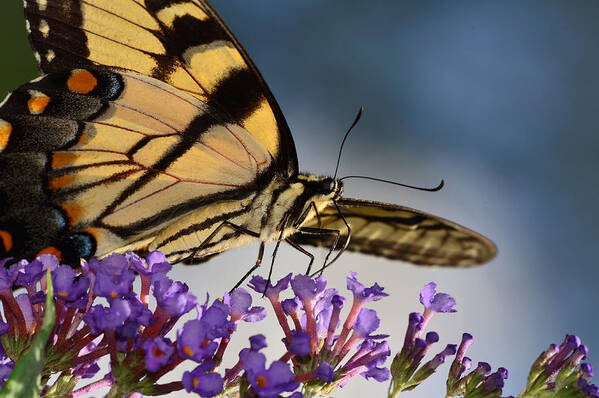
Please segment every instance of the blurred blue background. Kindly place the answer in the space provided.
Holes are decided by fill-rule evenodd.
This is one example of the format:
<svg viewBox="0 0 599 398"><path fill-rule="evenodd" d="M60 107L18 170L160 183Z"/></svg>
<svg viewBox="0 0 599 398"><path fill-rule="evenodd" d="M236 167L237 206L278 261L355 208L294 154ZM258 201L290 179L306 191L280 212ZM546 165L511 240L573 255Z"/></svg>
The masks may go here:
<svg viewBox="0 0 599 398"><path fill-rule="evenodd" d="M339 175L362 174L433 187L443 177L447 185L440 193L424 193L371 182L347 181L346 196L385 201L411 206L457 221L492 238L499 248L498 258L483 267L464 270L424 268L347 253L327 275L331 284L344 291L344 276L353 269L365 283L380 282L392 296L371 306L382 313L381 333L392 333L392 348L400 349L409 311L419 311L418 291L426 282L437 281L439 289L457 298L457 314L436 316L429 325L442 336L435 353L448 343L458 342L463 331L476 336L469 357L511 370L503 395L516 394L522 388L531 362L552 342L560 342L565 333L577 333L590 350L590 361L599 366L598 301L596 248L599 235L598 219L599 121L599 1L398 1L214 1L214 5L256 62L283 109L294 134L301 170L332 175L340 140L362 104L366 112L347 143ZM0 11L0 96L37 75L33 57L27 43L20 1L3 2ZM175 277L187 279L199 296L207 289L215 297L230 287L254 260L258 246L231 251L201 267L178 267ZM385 396L387 385L356 380L339 393L339 397ZM305 268L305 257L287 248L277 260L276 277ZM407 396L443 396L447 364L434 378ZM280 333L273 322L261 326L271 342L272 353L280 353ZM247 339L239 336L228 355L231 362ZM243 336L256 332L255 327L241 327Z"/></svg>

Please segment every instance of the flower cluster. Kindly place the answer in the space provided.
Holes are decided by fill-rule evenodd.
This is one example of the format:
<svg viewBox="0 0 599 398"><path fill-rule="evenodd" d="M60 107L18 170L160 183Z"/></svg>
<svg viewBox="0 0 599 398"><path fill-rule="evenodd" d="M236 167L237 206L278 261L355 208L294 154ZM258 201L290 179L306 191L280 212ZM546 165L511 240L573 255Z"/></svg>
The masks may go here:
<svg viewBox="0 0 599 398"><path fill-rule="evenodd" d="M344 385L357 374L380 381L389 378L389 370L381 366L389 354L388 343L380 340L388 336L371 334L379 327L379 318L374 310L364 308L367 303L387 296L377 284L367 288L358 281L354 273L348 279L348 287L353 293L353 304L339 334L336 334L345 300L334 288L327 289L324 277L313 279L303 275L288 275L274 286L256 275L249 285L260 294L265 292L284 331L284 352L279 360L266 365L266 356L259 351L267 345L263 335L252 336L249 346L240 352L235 366L221 373L218 369L238 322L260 322L266 315L266 309L252 305L252 297L246 289L239 288L210 303L208 297L202 305L184 283L173 281L167 275L172 267L160 252L152 252L145 260L133 253L111 255L101 260L82 261L80 271L59 263L53 255L44 255L31 262L21 261L11 264L6 259L0 266L0 294L7 323L1 322L2 346L0 361L0 382L6 381L14 365L25 353L42 325L47 287L43 276L49 269L54 290L56 321L48 344L42 376L42 396L82 396L103 388L109 388L108 397L159 395L184 389L206 397L237 391L244 397L277 397L286 392L293 398L301 398L300 385L306 398ZM185 373L180 381L161 383L161 378L186 360L197 362L196 368ZM80 386L100 372L98 360L108 356L111 370L94 382ZM295 296L280 302L278 295L290 286ZM194 310L198 314L176 329L179 319ZM149 301L152 294L156 304L152 310ZM135 285L137 273L141 282ZM294 325L292 330L287 319Z"/></svg>
<svg viewBox="0 0 599 398"><path fill-rule="evenodd" d="M527 381L526 389L520 394L520 398L545 397L586 397L599 398L599 388L595 385L590 383L593 373L592 364L580 362L586 359L588 351L586 346L581 344L580 339L574 335L566 335L561 345L552 344L536 359L531 368Z"/></svg>
<svg viewBox="0 0 599 398"><path fill-rule="evenodd" d="M402 350L395 355L391 367L392 380L389 391L390 397L395 397L402 391L409 391L415 388L436 371L439 366L444 363L446 357L456 353L456 345L448 344L445 349L421 366L420 365L430 346L439 341L439 336L436 332L432 331L423 336L424 331L427 324L435 313L444 313L455 312L456 299L445 293L436 293L436 283L432 282L424 286L420 293L420 301L424 308L423 314L415 312L410 314Z"/></svg>
<svg viewBox="0 0 599 398"><path fill-rule="evenodd" d="M31 385L30 368L22 366L36 356L30 354L47 341L44 358L35 359L41 369L40 397L76 397L97 393L100 388L108 389L107 398L154 396L182 390L205 397L234 395L243 398L294 398L328 396L358 375L380 382L390 380L388 398L394 398L402 392L414 389L436 371L448 356L455 355L446 383L447 397L482 398L500 398L508 371L504 367L492 372L489 363L481 362L472 370L472 360L464 355L474 339L465 332L459 347L450 344L423 364L424 359L431 346L440 339L435 331L424 332L434 314L455 312L456 301L447 293L436 293L436 283L426 284L419 294L424 311L410 314L402 348L394 357L390 369L384 365L391 352L384 334L375 334L380 324L379 316L368 304L388 296L378 284L368 287L358 281L354 272L346 279L352 302L344 309L347 300L335 288L327 288L326 278L290 274L273 284L259 276L252 277L249 287L268 300L282 330L282 350L278 360L268 362L262 351L267 345L263 334L251 336L248 346L239 352L232 367L220 370L230 340L242 322L252 323L262 320L268 314L265 308L253 305L249 290L240 287L211 302L208 296L201 304L187 285L169 278L170 265L162 253L153 251L144 259L133 253L111 255L101 260L82 261L80 271L61 264L53 255L43 255L31 262L0 260L0 296L4 318L0 318L0 384L13 385L17 376ZM560 345L552 345L533 363L526 387L519 398L561 397L566 398L599 397L599 388L590 382L594 372L590 364L581 362L587 357L587 349L576 336L568 335ZM182 379L173 381L172 371L184 361L195 362L195 368L184 373ZM111 368L102 376L98 360L107 357ZM162 378L168 374L171 381L165 382Z"/></svg>
<svg viewBox="0 0 599 398"><path fill-rule="evenodd" d="M508 370L502 367L498 368L496 372L491 373L491 366L485 362L479 362L476 368L466 375L463 374L472 368L472 360L464 355L473 341L473 337L469 333L464 333L455 358L451 366L447 380L447 397L451 397L460 395L466 398L497 398L501 397L504 380L508 378Z"/></svg>
<svg viewBox="0 0 599 398"><path fill-rule="evenodd" d="M344 386L349 380L358 375L381 382L389 379L389 370L382 366L390 354L388 343L383 340L388 335L377 335L371 334L378 329L380 321L375 311L364 307L370 302L379 300L387 295L377 283L368 288L357 280L355 272L347 278L347 287L353 294L352 306L345 320L341 323L341 315L346 299L333 288L326 288L327 282L323 275L313 279L303 275L297 275L293 279L291 273L280 280L274 285L270 284L260 276L253 276L249 286L259 293L264 293L270 302L285 336L283 341L287 350L282 359L292 361L296 376L295 380L303 383L304 397L328 394L336 388ZM290 285L295 296L291 298L281 299L280 295ZM336 334L340 325L340 333Z"/></svg>
<svg viewBox="0 0 599 398"><path fill-rule="evenodd" d="M219 362L238 321L258 321L266 315L264 308L251 306L251 296L241 288L212 304L200 304L186 284L168 279L167 274L171 267L162 253L153 252L145 260L130 252L125 255L113 254L100 261L95 259L81 263L81 273L66 265L61 265L52 255L44 255L31 262L21 261L0 269L1 297L8 325L3 324L2 344L6 351L5 357L15 361L21 358L39 329L44 312L43 303L46 291L45 281L42 277L47 269L51 271L55 295L56 321L42 376L43 391L52 396L69 395L75 397L89 393L103 387L110 387L108 397L121 397L136 393L151 395L162 394L183 389L193 390L206 397L217 395L223 390L223 378L213 370ZM191 378L187 374L182 381L160 384L159 379L172 370L186 358L199 363ZM109 356L111 370L99 380L75 390L83 379L94 377L100 369L96 361L105 356ZM176 341L167 337L180 318L195 309L197 313L196 319L188 321L176 331ZM3 359L0 374L5 381L13 362ZM139 294L133 292L137 272L141 281ZM153 311L149 309L150 293L155 297L156 305ZM53 384L47 384L52 374L58 374ZM24 287L25 293L16 295Z"/></svg>

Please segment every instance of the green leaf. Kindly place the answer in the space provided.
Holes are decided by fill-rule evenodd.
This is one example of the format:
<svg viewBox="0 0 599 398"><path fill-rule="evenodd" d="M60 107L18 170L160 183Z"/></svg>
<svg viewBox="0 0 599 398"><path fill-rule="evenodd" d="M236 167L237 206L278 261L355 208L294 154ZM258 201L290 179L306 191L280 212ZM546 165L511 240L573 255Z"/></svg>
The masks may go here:
<svg viewBox="0 0 599 398"><path fill-rule="evenodd" d="M46 357L45 350L47 342L52 332L55 321L55 313L53 289L50 270L47 270L47 288L45 310L42 326L29 349L16 364L10 376L0 392L0 398L39 398L41 389L41 373L43 369Z"/></svg>

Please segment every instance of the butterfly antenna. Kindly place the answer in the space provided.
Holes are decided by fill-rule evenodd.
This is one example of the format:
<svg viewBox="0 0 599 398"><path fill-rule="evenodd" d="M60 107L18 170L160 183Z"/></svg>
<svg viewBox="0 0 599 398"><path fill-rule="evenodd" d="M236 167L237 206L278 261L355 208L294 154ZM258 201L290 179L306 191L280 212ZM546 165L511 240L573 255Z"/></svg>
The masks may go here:
<svg viewBox="0 0 599 398"><path fill-rule="evenodd" d="M421 187L404 184L397 182L368 176L350 175L351 176L346 176L339 179L339 181L352 178L357 179L364 179L376 181L391 184L423 191L431 192L435 192L441 190L445 185L443 178L440 183L436 187L430 188Z"/></svg>
<svg viewBox="0 0 599 398"><path fill-rule="evenodd" d="M365 109L361 106L355 119L344 136L344 137L341 144L339 152L334 175L334 179L336 178L339 166L343 148L347 138L352 130L358 122L360 119L364 110Z"/></svg>

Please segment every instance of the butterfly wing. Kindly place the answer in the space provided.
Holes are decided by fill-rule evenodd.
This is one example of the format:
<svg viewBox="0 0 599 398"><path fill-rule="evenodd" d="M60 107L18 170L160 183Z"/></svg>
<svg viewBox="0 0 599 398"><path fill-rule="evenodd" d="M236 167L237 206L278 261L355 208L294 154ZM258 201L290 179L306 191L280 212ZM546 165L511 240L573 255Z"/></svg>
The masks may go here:
<svg viewBox="0 0 599 398"><path fill-rule="evenodd" d="M338 203L339 209L349 224L352 232L347 250L405 261L420 265L459 266L470 266L485 263L495 256L496 248L490 240L460 225L420 211L401 206L377 202L343 198ZM319 213L320 219L314 216L306 220L300 227L321 228L339 231L342 235L336 250L341 248L347 236L347 229L337 209L332 204ZM330 248L334 243L334 235L305 234L300 231L291 237L296 243Z"/></svg>
<svg viewBox="0 0 599 398"><path fill-rule="evenodd" d="M295 175L298 169L296 152L291 134L282 112L258 70L241 45L211 6L202 0L183 1L159 0L25 0L25 12L30 40L42 71L46 73L69 69L103 65L131 70L159 80L189 93L223 113L255 137L270 153L280 173L290 176Z"/></svg>
<svg viewBox="0 0 599 398"><path fill-rule="evenodd" d="M273 172L271 154L250 133L202 100L157 80L134 72L114 71L102 67L52 73L25 84L10 94L0 107L0 240L0 251L15 257L34 257L42 247L62 254L64 261L72 263L83 257L104 254L126 245L145 246L158 237L174 223L188 218L186 226L192 227L207 220L188 216L201 207L213 223L230 214L244 215L243 203L248 203L261 189L259 181L269 178ZM169 246L181 256L197 247L206 231L197 229L187 234L180 232L178 244ZM226 207L211 211L211 206L222 206Z"/></svg>

